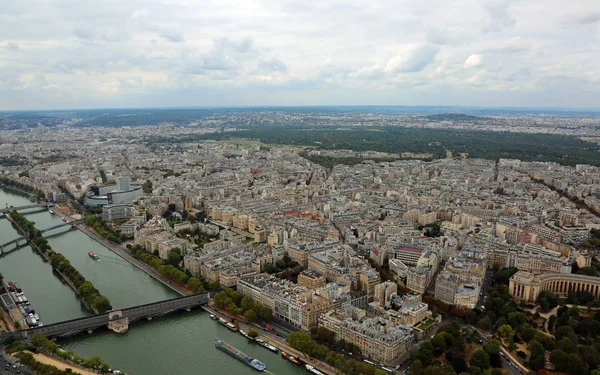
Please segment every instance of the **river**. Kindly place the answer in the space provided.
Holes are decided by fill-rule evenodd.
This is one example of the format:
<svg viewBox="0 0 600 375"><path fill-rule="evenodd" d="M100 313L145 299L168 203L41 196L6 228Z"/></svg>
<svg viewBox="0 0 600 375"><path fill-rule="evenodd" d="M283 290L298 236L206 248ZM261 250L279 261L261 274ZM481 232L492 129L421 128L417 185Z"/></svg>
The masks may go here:
<svg viewBox="0 0 600 375"><path fill-rule="evenodd" d="M215 348L214 337L221 338L248 354L256 357L267 365L267 372L273 374L306 374L306 371L285 361L275 354L251 342L237 333L228 330L209 318L209 314L198 308L190 312L181 312L150 321L143 321L132 325L126 334L121 335L102 329L90 335L86 333L59 342L64 349L70 349L85 356L98 355L113 367L134 375L193 374L255 374L255 371ZM114 308L123 308L177 297L177 294L82 233L74 229L61 228L48 234L49 243L55 251L63 253L85 278L91 281L100 292L109 298ZM54 274L50 266L27 245L9 253L0 258L0 271L6 280L18 282L43 322L47 324L90 315L81 304L73 291ZM29 220L34 221L39 230L61 222L60 218L45 211L30 213L24 212ZM0 207L31 204L26 196L4 189L0 189ZM5 242L17 237L17 233L6 219L2 218L0 222L0 241ZM90 250L99 255L100 261L94 261L87 255Z"/></svg>

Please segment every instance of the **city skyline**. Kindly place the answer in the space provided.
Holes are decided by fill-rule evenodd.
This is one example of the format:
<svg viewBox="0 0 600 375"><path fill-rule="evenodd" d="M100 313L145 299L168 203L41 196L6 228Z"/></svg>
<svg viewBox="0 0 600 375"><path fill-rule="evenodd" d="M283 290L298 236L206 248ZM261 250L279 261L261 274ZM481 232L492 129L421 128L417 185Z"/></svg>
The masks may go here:
<svg viewBox="0 0 600 375"><path fill-rule="evenodd" d="M212 107L346 105L435 105L441 106L598 108L600 78L593 60L600 52L597 41L600 36L600 5L584 1L573 1L568 7L561 3L490 1L483 2L461 1L448 5L443 2L429 1L417 4L382 1L374 3L332 1L316 4L293 2L239 2L208 5L193 1L171 3L164 1L82 4L69 0L49 4L32 0L8 5L0 14L0 110L159 107Z"/></svg>

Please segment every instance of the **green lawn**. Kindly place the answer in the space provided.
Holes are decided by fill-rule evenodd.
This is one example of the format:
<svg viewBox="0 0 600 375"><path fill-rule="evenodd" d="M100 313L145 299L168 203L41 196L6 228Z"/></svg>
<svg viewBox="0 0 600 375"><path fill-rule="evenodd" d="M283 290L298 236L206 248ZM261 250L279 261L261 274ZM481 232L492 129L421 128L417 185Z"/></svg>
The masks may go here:
<svg viewBox="0 0 600 375"><path fill-rule="evenodd" d="M435 323L435 320L431 319L428 319L427 321L422 324L416 327L419 329L424 330L425 330L430 327Z"/></svg>

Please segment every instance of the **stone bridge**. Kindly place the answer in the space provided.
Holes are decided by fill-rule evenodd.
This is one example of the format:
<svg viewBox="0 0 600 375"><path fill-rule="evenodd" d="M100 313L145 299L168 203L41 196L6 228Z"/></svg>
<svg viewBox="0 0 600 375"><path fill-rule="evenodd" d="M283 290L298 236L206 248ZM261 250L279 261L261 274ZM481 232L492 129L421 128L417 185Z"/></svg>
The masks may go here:
<svg viewBox="0 0 600 375"><path fill-rule="evenodd" d="M110 311L105 314L71 320L37 327L26 330L8 333L0 335L0 342L3 342L10 337L12 337L17 340L25 340L38 333L42 334L48 337L70 337L82 332L86 331L90 333L94 330L101 327L106 326L115 331L121 333L126 331L129 325L141 319L151 319L157 317L179 310L188 310L194 307L208 303L209 293L203 293L190 296L182 297L120 310Z"/></svg>

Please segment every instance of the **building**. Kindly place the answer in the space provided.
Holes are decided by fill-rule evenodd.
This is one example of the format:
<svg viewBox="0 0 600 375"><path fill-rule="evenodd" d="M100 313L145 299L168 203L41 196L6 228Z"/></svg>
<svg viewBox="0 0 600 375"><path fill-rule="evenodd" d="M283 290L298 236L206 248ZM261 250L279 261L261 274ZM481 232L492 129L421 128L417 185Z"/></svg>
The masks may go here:
<svg viewBox="0 0 600 375"><path fill-rule="evenodd" d="M102 218L108 222L116 220L125 219L131 218L135 216L137 209L137 207L130 204L116 204L112 205L106 205L102 207Z"/></svg>
<svg viewBox="0 0 600 375"><path fill-rule="evenodd" d="M412 267L407 269L406 276L406 287L418 293L424 293L430 281L433 274L430 268L426 267Z"/></svg>
<svg viewBox="0 0 600 375"><path fill-rule="evenodd" d="M117 183L112 185L98 186L93 186L90 188L91 192L87 194L85 199L86 203L89 207L100 207L113 204L117 204L133 202L143 195L143 190L141 185L131 185L128 178L117 179Z"/></svg>
<svg viewBox="0 0 600 375"><path fill-rule="evenodd" d="M298 276L297 284L301 286L305 286L306 288L315 290L325 285L326 281L325 276L317 271L313 270L303 270Z"/></svg>
<svg viewBox="0 0 600 375"><path fill-rule="evenodd" d="M253 300L269 307L272 309L274 317L300 328L304 330L308 330L317 326L319 315L332 308L332 302L328 299L314 293L314 291L287 281L263 274L249 277L241 278L237 279L237 291L242 294L251 296Z"/></svg>
<svg viewBox="0 0 600 375"><path fill-rule="evenodd" d="M381 317L367 319L365 310L350 306L343 309L331 310L323 314L319 320L319 326L330 330L335 333L335 341L343 340L359 347L363 356L378 363L391 364L407 352L414 340L413 330L406 325L396 324L392 320Z"/></svg>
<svg viewBox="0 0 600 375"><path fill-rule="evenodd" d="M368 301L372 301L374 297L375 293L375 287L382 282L379 273L373 269L369 269L360 273L358 276L359 289L367 294Z"/></svg>
<svg viewBox="0 0 600 375"><path fill-rule="evenodd" d="M436 280L435 287L435 298L445 303L450 304L454 304L454 298L456 294L458 288L459 278L455 274L446 271L442 271L438 276Z"/></svg>
<svg viewBox="0 0 600 375"><path fill-rule="evenodd" d="M403 279L407 277L407 274L409 267L407 266L398 259L390 259L389 262L389 266L390 270L397 278L401 278Z"/></svg>
<svg viewBox="0 0 600 375"><path fill-rule="evenodd" d="M567 297L569 293L582 292L587 292L593 295L597 300L600 296L600 278L598 277L575 274L549 274L535 275L529 272L523 271L519 271L511 277L509 284L509 292L515 297L526 301L535 302L542 291L549 291L561 297Z"/></svg>
<svg viewBox="0 0 600 375"><path fill-rule="evenodd" d="M374 302L376 302L382 307L386 307L390 305L391 295L397 293L397 284L394 282L386 281L375 286L374 297Z"/></svg>
<svg viewBox="0 0 600 375"><path fill-rule="evenodd" d="M398 259L403 263L408 266L412 266L416 265L418 261L421 257L425 250L419 247L409 244L396 244L390 241L389 240L386 244L389 259Z"/></svg>

